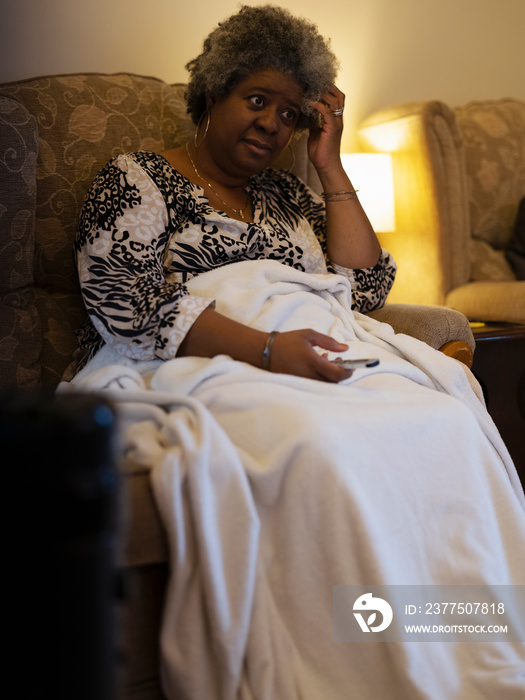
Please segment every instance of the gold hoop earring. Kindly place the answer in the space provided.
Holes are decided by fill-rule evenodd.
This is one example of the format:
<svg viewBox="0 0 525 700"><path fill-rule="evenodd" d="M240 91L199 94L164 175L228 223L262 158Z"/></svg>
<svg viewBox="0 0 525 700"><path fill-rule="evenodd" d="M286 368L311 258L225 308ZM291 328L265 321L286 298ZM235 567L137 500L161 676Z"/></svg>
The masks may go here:
<svg viewBox="0 0 525 700"><path fill-rule="evenodd" d="M290 151L292 156L292 163L290 167L285 171L288 173L290 173L293 169L295 165L296 160L294 151L290 144L289 143L287 147Z"/></svg>
<svg viewBox="0 0 525 700"><path fill-rule="evenodd" d="M194 138L194 145L196 149L200 148L204 142L207 136L210 123L211 117L209 110L205 110L201 116L199 120L195 131ZM204 135L199 145L197 142L198 140L198 133L202 123L203 119L206 116L207 119L206 124L204 131Z"/></svg>

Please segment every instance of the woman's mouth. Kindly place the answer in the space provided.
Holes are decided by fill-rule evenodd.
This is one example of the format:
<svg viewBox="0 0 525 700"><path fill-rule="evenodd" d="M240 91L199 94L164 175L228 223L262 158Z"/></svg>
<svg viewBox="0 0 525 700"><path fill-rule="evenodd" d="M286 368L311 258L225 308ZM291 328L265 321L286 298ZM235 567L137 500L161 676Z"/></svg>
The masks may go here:
<svg viewBox="0 0 525 700"><path fill-rule="evenodd" d="M247 138L243 141L248 147L251 152L258 156L267 156L272 154L272 150L271 146L264 142L258 140L258 139Z"/></svg>

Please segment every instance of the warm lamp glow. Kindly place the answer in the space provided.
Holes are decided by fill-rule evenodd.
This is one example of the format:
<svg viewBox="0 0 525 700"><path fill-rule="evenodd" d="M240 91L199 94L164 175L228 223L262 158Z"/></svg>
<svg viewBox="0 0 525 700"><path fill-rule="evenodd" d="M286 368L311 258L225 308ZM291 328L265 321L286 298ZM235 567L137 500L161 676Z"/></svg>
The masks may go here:
<svg viewBox="0 0 525 700"><path fill-rule="evenodd" d="M391 232L395 231L395 215L393 181L392 160L390 154L380 153L353 153L342 155L343 165L355 189L359 191L359 199L376 233Z"/></svg>

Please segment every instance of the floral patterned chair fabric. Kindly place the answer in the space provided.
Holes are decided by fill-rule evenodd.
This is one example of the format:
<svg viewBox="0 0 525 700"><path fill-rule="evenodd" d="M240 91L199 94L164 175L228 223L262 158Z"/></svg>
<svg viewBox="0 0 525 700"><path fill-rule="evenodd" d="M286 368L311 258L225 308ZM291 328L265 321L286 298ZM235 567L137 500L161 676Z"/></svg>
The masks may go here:
<svg viewBox="0 0 525 700"><path fill-rule="evenodd" d="M126 74L112 75L85 74L39 78L0 86L0 172L2 191L0 206L2 237L0 245L1 321L0 361L3 366L2 376L18 387L56 386L76 349L75 331L85 318L72 251L78 218L87 190L96 174L111 157L125 151L141 149L162 150L186 139L193 130L187 116L183 95L184 86L170 86L160 80Z"/></svg>
<svg viewBox="0 0 525 700"><path fill-rule="evenodd" d="M453 110L443 103L436 101L413 103L382 110L367 118L359 127L360 144L364 151L390 152L393 156L395 186L396 232L385 243L398 263L398 275L389 299L394 302L425 304L445 304L461 311L470 318L485 321L525 323L525 281L516 277L516 269L508 263L507 251L511 240L520 202L525 195L525 101L508 99L473 102Z"/></svg>
<svg viewBox="0 0 525 700"><path fill-rule="evenodd" d="M0 220L2 235L0 239L0 327L2 331L0 339L0 360L15 383L32 387L39 382L39 361L41 349L41 323L36 309L33 276L34 235L36 200L35 166L38 150L36 121L19 102L0 95L0 129L8 134L9 140L1 143L0 160L0 179L1 187Z"/></svg>

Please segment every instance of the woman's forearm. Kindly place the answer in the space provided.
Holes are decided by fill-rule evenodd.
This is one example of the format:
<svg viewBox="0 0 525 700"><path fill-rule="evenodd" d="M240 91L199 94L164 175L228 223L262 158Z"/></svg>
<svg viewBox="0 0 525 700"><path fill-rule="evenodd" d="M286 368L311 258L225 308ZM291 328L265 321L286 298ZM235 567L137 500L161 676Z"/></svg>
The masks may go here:
<svg viewBox="0 0 525 700"><path fill-rule="evenodd" d="M330 261L343 267L354 269L360 269L372 267L378 262L381 252L381 246L367 216L360 203L358 197L351 196L354 188L348 176L341 165L341 169L336 169L328 173L319 173L325 196L327 236L327 253ZM341 192L349 193L340 195L334 194Z"/></svg>
<svg viewBox="0 0 525 700"><path fill-rule="evenodd" d="M381 248L373 229L358 199L348 194L355 191L341 161L341 140L343 129L342 115L345 101L345 96L336 86L332 86L319 100L311 105L322 115L322 124L319 128L313 127L310 131L308 146L309 157L317 172L325 194L327 234L327 253L331 262L345 268L356 269L370 268L376 265L381 255ZM333 195L343 192L347 194Z"/></svg>
<svg viewBox="0 0 525 700"><path fill-rule="evenodd" d="M242 324L223 315L209 306L197 319L185 337L179 348L178 356L188 356L213 357L224 353L235 359L260 367L264 348L268 334Z"/></svg>

